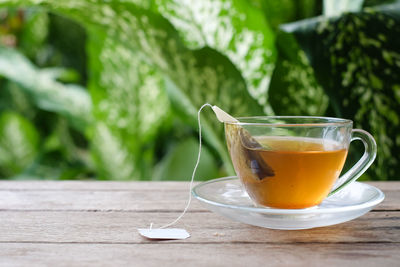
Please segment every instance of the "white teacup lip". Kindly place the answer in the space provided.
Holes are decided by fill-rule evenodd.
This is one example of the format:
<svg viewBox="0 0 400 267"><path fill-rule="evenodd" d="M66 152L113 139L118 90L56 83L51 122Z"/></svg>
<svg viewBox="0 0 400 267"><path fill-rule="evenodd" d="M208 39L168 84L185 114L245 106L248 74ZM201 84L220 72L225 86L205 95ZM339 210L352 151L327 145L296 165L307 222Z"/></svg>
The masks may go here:
<svg viewBox="0 0 400 267"><path fill-rule="evenodd" d="M263 126L286 127L294 127L298 126L315 127L341 126L348 126L352 127L353 121L348 119L331 117L315 116L249 116L245 117L240 117L236 118L239 122L224 122L227 124L231 124L245 126L245 125L252 126ZM287 120L287 122L268 122L273 120ZM288 121L293 120L293 123Z"/></svg>

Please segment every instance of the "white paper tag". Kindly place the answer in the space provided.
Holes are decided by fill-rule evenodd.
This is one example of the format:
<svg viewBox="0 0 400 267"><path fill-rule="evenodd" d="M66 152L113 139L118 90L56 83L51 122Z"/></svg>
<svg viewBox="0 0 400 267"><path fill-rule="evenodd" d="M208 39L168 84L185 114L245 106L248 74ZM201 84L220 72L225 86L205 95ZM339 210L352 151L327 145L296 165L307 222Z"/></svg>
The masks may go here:
<svg viewBox="0 0 400 267"><path fill-rule="evenodd" d="M238 120L227 113L217 106L213 105L212 108L217 117L217 119L221 122L239 122Z"/></svg>
<svg viewBox="0 0 400 267"><path fill-rule="evenodd" d="M172 228L158 229L151 229L147 228L145 229L138 229L139 234L147 238L152 239L185 239L191 236L190 235L185 229Z"/></svg>

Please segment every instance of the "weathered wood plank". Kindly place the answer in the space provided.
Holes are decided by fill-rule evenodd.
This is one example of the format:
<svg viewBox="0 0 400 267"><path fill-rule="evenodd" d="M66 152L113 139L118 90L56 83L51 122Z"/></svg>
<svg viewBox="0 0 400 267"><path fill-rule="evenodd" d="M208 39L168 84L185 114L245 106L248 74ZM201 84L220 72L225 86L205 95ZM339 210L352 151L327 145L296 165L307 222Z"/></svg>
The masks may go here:
<svg viewBox="0 0 400 267"><path fill-rule="evenodd" d="M2 191L0 194L0 210L87 210L106 211L115 210L119 211L123 210L128 211L181 211L185 206L188 195L182 191L168 191L154 190L150 192L145 190L137 190L133 191ZM192 201L191 210L205 210L198 201Z"/></svg>
<svg viewBox="0 0 400 267"><path fill-rule="evenodd" d="M194 201L188 213L178 225L188 229L192 236L187 240L156 242L144 239L137 234L136 228L148 226L151 221L160 225L174 220L186 203L188 183L178 182L79 182L74 181L62 182L17 182L1 181L0 186L0 265L13 266L55 265L59 266L86 265L107 266L111 265L164 266L188 265L203 266L281 265L285 266L296 265L318 266L327 265L354 266L355 262L364 266L397 266L400 261L399 249L400 245L400 182L371 183L384 191L387 199L377 207L377 212L371 212L353 221L329 227L297 231L282 231L265 229L231 221L203 209L198 202Z"/></svg>
<svg viewBox="0 0 400 267"><path fill-rule="evenodd" d="M158 211L162 210L167 211L175 211L182 210L185 205L187 197L187 192L182 190L157 189L149 190L145 190L139 189L128 191L74 191L70 190L64 191L28 190L30 191L0 191L0 210L93 210L104 211L115 210L138 211ZM374 209L377 210L400 210L400 195L399 191L385 191L386 199ZM197 200L193 200L190 210L205 210Z"/></svg>
<svg viewBox="0 0 400 267"><path fill-rule="evenodd" d="M378 188L383 191L399 191L400 189L400 181L386 181L384 182L364 182L366 183L374 186Z"/></svg>
<svg viewBox="0 0 400 267"><path fill-rule="evenodd" d="M221 245L222 244L197 244L165 243L159 242L150 244L11 244L0 244L0 257L4 266L116 266L242 266L352 266L398 266L400 260L400 256L398 244L301 244L255 244L241 243Z"/></svg>
<svg viewBox="0 0 400 267"><path fill-rule="evenodd" d="M170 222L177 217L179 213L158 213L84 212L4 212L0 212L0 230L1 228L0 242L78 242L100 243L104 242L119 243L145 243L150 242L138 235L137 228L145 228L149 226L150 222L154 222L156 227ZM396 242L400 245L400 229L399 224L400 212L381 212L369 213L355 220L341 224L327 227L295 231L287 231L273 230L251 226L229 220L208 212L193 212L185 215L178 226L186 228L193 236L182 242L195 243L238 243L242 242L265 243L306 243L310 242L327 243L376 242Z"/></svg>

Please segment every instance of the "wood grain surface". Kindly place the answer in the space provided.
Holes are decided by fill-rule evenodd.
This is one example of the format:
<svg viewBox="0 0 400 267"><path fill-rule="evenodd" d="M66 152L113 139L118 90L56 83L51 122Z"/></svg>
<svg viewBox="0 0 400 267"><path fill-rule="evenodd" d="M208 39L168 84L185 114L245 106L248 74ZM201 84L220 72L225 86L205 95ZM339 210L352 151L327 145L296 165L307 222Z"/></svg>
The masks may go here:
<svg viewBox="0 0 400 267"><path fill-rule="evenodd" d="M153 241L142 238L135 229L148 227L151 221L155 226L164 224L176 218L185 205L189 184L185 182L135 182L51 181L0 181L0 266L189 266L254 266L258 265L277 266L356 266L400 266L400 182L369 182L385 192L386 199L372 211L361 217L352 221L328 227L294 231L272 230L248 225L228 220L203 208L198 201L194 200L188 212L177 226L187 229L192 236L185 240Z"/></svg>

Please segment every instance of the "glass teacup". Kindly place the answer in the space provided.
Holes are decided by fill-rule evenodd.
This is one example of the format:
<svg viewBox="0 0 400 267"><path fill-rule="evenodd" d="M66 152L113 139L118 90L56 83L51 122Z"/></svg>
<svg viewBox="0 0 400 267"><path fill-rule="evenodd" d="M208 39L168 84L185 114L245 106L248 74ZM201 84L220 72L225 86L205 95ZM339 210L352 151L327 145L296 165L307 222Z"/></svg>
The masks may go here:
<svg viewBox="0 0 400 267"><path fill-rule="evenodd" d="M225 122L225 131L228 148L236 172L251 199L258 205L276 208L293 209L308 208L319 204L330 194L335 193L362 175L375 159L377 150L375 140L368 132L358 129L352 129L353 124L351 120L335 118L321 117L287 116L277 116L273 117L250 117L238 118L239 122ZM341 172L347 156L349 145L352 140L360 140L364 143L365 149L364 155L352 168L339 178Z"/></svg>

